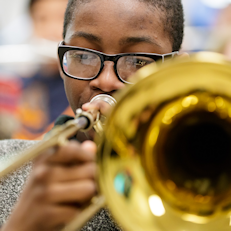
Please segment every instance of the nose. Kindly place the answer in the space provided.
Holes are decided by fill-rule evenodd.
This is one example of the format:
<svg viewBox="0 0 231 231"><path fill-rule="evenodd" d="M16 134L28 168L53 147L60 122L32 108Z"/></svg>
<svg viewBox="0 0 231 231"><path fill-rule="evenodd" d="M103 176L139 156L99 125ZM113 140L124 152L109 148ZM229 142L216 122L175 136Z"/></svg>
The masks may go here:
<svg viewBox="0 0 231 231"><path fill-rule="evenodd" d="M96 89L101 91L105 93L111 93L124 87L125 84L118 79L114 70L114 62L110 61L105 61L104 63L104 67L103 69L97 78L91 81L90 82L90 86L92 89Z"/></svg>

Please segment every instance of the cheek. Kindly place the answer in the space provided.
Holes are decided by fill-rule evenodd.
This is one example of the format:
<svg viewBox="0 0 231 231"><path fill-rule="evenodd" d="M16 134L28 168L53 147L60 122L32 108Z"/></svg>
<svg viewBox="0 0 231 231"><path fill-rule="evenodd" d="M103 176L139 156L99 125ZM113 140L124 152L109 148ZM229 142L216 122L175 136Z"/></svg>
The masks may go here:
<svg viewBox="0 0 231 231"><path fill-rule="evenodd" d="M88 102L90 97L89 94L89 84L87 81L83 81L70 78L66 77L64 77L64 84L67 97L68 100L71 107L74 112L77 110L75 109L81 108L84 103Z"/></svg>

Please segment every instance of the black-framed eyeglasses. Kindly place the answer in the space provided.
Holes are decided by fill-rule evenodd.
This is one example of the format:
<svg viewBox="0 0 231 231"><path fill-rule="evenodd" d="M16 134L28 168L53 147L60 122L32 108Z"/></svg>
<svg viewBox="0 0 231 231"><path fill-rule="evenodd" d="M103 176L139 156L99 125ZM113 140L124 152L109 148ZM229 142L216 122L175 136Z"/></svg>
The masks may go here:
<svg viewBox="0 0 231 231"><path fill-rule="evenodd" d="M62 70L67 76L73 78L81 80L92 80L98 77L102 70L104 66L104 61L110 61L114 62L114 70L119 80L125 83L130 83L128 80L129 77L142 67L159 60L162 60L163 63L166 58L174 57L178 52L174 52L166 54L142 53L124 53L113 55L109 55L93 50L85 48L64 45L64 41L59 43L58 50L59 59Z"/></svg>

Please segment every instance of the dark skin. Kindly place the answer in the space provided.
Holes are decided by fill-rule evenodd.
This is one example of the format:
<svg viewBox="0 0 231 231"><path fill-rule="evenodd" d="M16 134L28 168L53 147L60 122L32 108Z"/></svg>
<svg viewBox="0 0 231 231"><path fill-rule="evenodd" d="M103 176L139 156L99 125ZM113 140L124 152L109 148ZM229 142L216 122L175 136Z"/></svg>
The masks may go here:
<svg viewBox="0 0 231 231"><path fill-rule="evenodd" d="M73 141L64 146L49 150L37 159L29 180L27 185L14 211L2 231L37 231L56 230L70 221L76 213L80 213L85 206L97 192L95 180L96 165L95 161L96 145L91 141L87 141L81 144L77 142ZM169 37L164 31L161 14L158 10L154 10L144 3L132 0L119 0L115 1L103 0L94 0L79 6L75 14L74 20L68 28L65 40L65 45L78 46L93 49L109 54L114 54L126 52L142 52L163 54L172 52L172 44ZM90 81L83 81L70 78L61 73L65 86L67 96L73 111L81 107L85 110L94 108L106 115L109 108L107 104L102 102L88 103L95 95L102 93L111 95L118 90L124 88L125 84L120 81L115 74L112 62L107 61L103 70L97 79ZM88 139L92 139L94 134L88 134ZM82 136L82 140L86 139L86 136Z"/></svg>
<svg viewBox="0 0 231 231"><path fill-rule="evenodd" d="M156 13L145 4L138 2L134 4L134 0L127 1L110 1L110 4L106 1L93 1L89 4L81 5L76 15L75 20L68 29L65 41L66 45L76 46L88 48L103 52L107 54L114 54L130 52L142 52L163 54L172 52L172 45L169 38L165 32L160 18L160 14L156 9ZM113 69L114 63L109 61L104 63L105 67L99 77L91 81L82 81L66 77L61 73L64 81L66 92L69 102L74 112L77 108L81 108L84 103L88 102L96 95L102 93L112 94L125 86L116 76Z"/></svg>
<svg viewBox="0 0 231 231"><path fill-rule="evenodd" d="M142 52L163 54L172 52L172 44L164 29L159 12L149 7L144 3L138 3L134 4L134 0L128 1L111 1L109 5L107 1L102 1L98 5L98 1L93 1L89 4L81 5L78 10L74 21L69 28L64 41L66 45L84 47L103 52L107 54L113 54L135 52ZM68 100L74 112L83 106L83 110L88 110L93 108L98 110L105 115L109 107L108 103L98 102L82 106L86 103L90 101L95 95L104 93L112 95L116 91L126 86L118 79L114 71L114 62L107 61L102 72L99 77L91 81L83 81L70 78L61 73L63 79ZM87 134L78 134L77 138L81 141L88 139L93 139L93 133L92 131ZM104 12L99 14L98 12Z"/></svg>

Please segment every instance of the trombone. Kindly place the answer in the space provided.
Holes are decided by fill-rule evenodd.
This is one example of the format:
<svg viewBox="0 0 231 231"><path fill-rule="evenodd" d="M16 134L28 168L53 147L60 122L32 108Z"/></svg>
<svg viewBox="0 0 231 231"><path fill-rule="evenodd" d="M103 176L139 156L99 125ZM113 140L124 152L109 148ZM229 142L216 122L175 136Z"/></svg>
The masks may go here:
<svg viewBox="0 0 231 231"><path fill-rule="evenodd" d="M60 146L68 142L68 138L70 138L76 135L77 131L83 131L83 132L87 131L93 127L99 135L103 133L103 126L105 122L105 117L101 116L99 112L95 110L91 110L86 112L81 109L77 109L75 119L69 121L62 125L57 126L50 132L49 136L46 136L39 144L35 145L27 151L23 153L15 158L1 164L0 167L0 178L6 175L19 167L25 163L37 157L43 152L49 148L54 146L61 145ZM107 103L112 106L116 105L116 100L112 96L104 94L100 94L92 98L91 102L101 100Z"/></svg>
<svg viewBox="0 0 231 231"><path fill-rule="evenodd" d="M165 230L188 231L196 230L223 231L231 230L231 170L230 166L231 160L231 65L222 55L211 53L199 53L186 60L175 60L161 64L151 64L139 70L134 77L138 82L126 88L117 96L117 102L107 120L106 125L100 138L97 158L100 190L115 220L126 230L165 231ZM70 231L75 230L84 223L74 220L64 229ZM104 204L104 199L100 198L92 205L98 208ZM84 212L84 218L92 216ZM62 145L63 139L58 139L58 143ZM77 130L73 129L70 133L74 134Z"/></svg>

